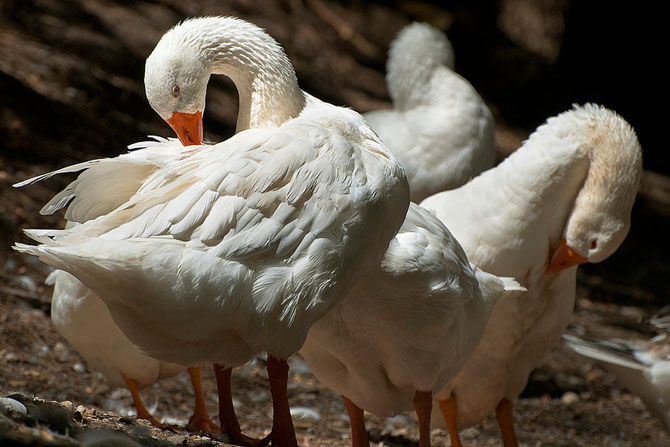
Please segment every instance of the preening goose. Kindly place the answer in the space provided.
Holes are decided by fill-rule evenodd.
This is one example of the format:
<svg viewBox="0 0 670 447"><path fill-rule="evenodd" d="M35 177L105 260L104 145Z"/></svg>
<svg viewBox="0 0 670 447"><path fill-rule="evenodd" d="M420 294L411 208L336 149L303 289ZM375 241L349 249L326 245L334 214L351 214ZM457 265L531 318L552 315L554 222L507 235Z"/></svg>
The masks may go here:
<svg viewBox="0 0 670 447"><path fill-rule="evenodd" d="M368 446L362 408L383 417L415 409L419 420L421 447L428 447L430 443L430 417L433 395L455 376L472 353L482 336L493 305L501 296L525 291L512 279L493 276L470 265L463 250L444 225L434 215L412 202L403 225L391 242L381 263L367 271L345 298L311 328L301 354L312 371L319 380L342 395L350 417L353 447Z"/></svg>
<svg viewBox="0 0 670 447"><path fill-rule="evenodd" d="M186 365L214 362L227 368L243 364L259 352L266 351L274 411L271 441L280 446L297 445L286 396L287 358L301 347L311 325L342 299L367 267L378 263L403 220L408 206L408 186L402 168L358 113L322 102L299 89L292 66L280 46L259 27L235 18L213 17L187 20L165 34L147 61L145 82L149 103L177 132L182 143L200 143L206 87L210 74L225 74L233 80L241 97L236 136L216 145L193 146L148 176L141 175L138 191L113 211L68 230L30 230L26 232L41 244L36 246L17 244L17 248L75 276L103 299L115 321L132 342L154 358ZM234 442L246 443L235 420L222 418L221 425ZM86 189L70 202L70 209L86 201ZM93 182L96 165L89 165Z"/></svg>
<svg viewBox="0 0 670 447"><path fill-rule="evenodd" d="M414 23L402 29L391 44L388 57L386 81L394 108L390 110L381 110L365 113L364 117L388 147L399 159L405 168L410 186L410 199L417 203L432 194L460 186L481 172L493 166L495 160L494 119L487 106L469 82L454 71L454 53L450 42L442 32L425 23Z"/></svg>
<svg viewBox="0 0 670 447"><path fill-rule="evenodd" d="M52 325L84 358L95 369L101 371L112 385L125 386L130 390L138 417L149 420L154 426L162 425L148 412L141 399L138 390L164 378L172 377L184 371L185 367L172 363L159 361L146 355L126 337L113 320L102 300L73 276L65 272L57 270L48 275L47 282L54 286L51 310ZM153 143L144 143L149 147L142 151L133 151L113 159L105 160L104 167L86 171L75 181L43 207L40 213L51 214L75 197L81 202L75 207L68 208L65 216L68 221L67 228L110 212L125 201L138 190L142 179L172 159L180 156L183 146L177 142L156 138L161 144L160 149L152 150ZM210 433L219 429L210 420L206 407L201 385L201 367L190 367L188 370L194 390L196 403L194 413L189 422L189 426L201 431ZM73 172L99 165L100 161L94 160L28 180L14 186L21 186L47 178L58 173ZM82 197L84 189L87 193Z"/></svg>
<svg viewBox="0 0 670 447"><path fill-rule="evenodd" d="M523 146L494 168L486 171L462 187L433 195L420 204L434 211L462 245L471 263L490 273L516 278L529 291L499 301L494 308L482 341L462 370L437 396L454 445L460 445L456 430L479 422L496 408L505 447L516 445L512 417L512 402L525 387L530 373L543 356L559 339L571 316L575 297L576 265L585 262L600 262L616 251L628 232L632 207L642 172L641 149L633 128L615 113L603 107L587 104L549 119L532 134Z"/></svg>

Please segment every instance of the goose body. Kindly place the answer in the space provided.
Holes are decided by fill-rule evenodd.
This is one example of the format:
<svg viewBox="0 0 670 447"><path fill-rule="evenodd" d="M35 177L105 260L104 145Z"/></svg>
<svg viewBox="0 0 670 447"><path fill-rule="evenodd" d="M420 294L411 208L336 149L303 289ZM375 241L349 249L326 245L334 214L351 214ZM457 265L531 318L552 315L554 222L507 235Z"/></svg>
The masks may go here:
<svg viewBox="0 0 670 447"><path fill-rule="evenodd" d="M425 23L413 23L400 31L392 43L388 56L386 82L394 106L392 110L379 110L365 113L364 117L388 147L399 159L405 168L410 186L411 200L417 203L434 193L460 186L481 172L493 166L495 159L494 123L493 116L484 102L469 82L454 71L454 53L450 42L442 32Z"/></svg>
<svg viewBox="0 0 670 447"><path fill-rule="evenodd" d="M50 275L49 282L54 285L51 310L51 319L54 327L82 356L92 368L101 372L112 386L126 387L125 376L133 379L140 389L148 386L161 379L172 377L186 370L184 366L166 362L162 362L143 354L137 346L131 343L114 322L102 300L73 276L63 271L57 270Z"/></svg>
<svg viewBox="0 0 670 447"><path fill-rule="evenodd" d="M113 386L125 386L130 390L139 418L147 419L154 425L161 426L160 422L151 415L144 405L138 391L160 380L172 377L186 370L185 366L160 361L146 355L128 339L114 321L104 303L96 294L67 272L56 270L49 275L46 282L54 287L51 304L51 320L54 327L82 356L91 367L101 372ZM42 209L42 213L48 213L82 193L82 184L89 193L87 197L96 199L68 210L66 217L70 219L65 228L70 228L111 211L133 194L139 186L138 179L161 166L168 159L179 156L182 146L177 142L156 138L169 146L154 152L149 148L143 152L132 152L122 155L112 162L107 162L92 182L86 181L87 174L55 197ZM190 427L210 433L217 428L210 422L200 384L201 367L188 368L195 393L195 411L189 422ZM74 168L77 170L98 163L94 161L84 163ZM34 181L45 177L41 176Z"/></svg>
<svg viewBox="0 0 670 447"><path fill-rule="evenodd" d="M300 351L312 371L321 382L340 393L359 407L383 417L411 410L416 392L436 393L455 376L477 345L483 333L491 310L498 297L523 290L515 281L490 275L470 265L463 250L444 225L428 211L411 202L404 224L391 242L380 264L366 273L343 300L333 307L328 314L312 326L305 344Z"/></svg>
<svg viewBox="0 0 670 447"><path fill-rule="evenodd" d="M495 408L511 429L510 403L523 391L532 370L543 356L556 342L569 321L575 298L576 264L583 262L599 262L611 255L626 237L630 224L630 213L641 175L641 150L633 129L615 113L602 107L587 104L551 118L534 132L521 148L496 167L483 173L462 187L434 195L423 201L421 205L434 211L459 241L473 264L496 275L513 276L528 290L524 294L502 298L494 308L481 343L459 374L437 396L443 401L453 397L457 403L457 426L466 427L480 422ZM504 435L506 446L516 444L510 435Z"/></svg>
<svg viewBox="0 0 670 447"><path fill-rule="evenodd" d="M345 295L367 265L377 263L402 222L408 205L408 186L402 168L358 113L322 102L299 89L292 66L280 46L259 27L235 18L216 17L187 20L165 34L147 61L145 83L150 104L176 131L184 144L201 143L206 84L211 73L227 74L236 84L240 97L237 134L217 145L193 146L149 175L140 174L138 191L114 210L68 230L26 232L41 243L35 246L16 245L19 250L38 255L43 261L74 275L104 301L115 321L132 342L153 358L186 365L214 362L230 366L241 365L263 350L274 359L285 359L301 347L310 327ZM85 187L68 205L74 214L87 199ZM274 441L282 445L295 445L295 434L287 434ZM96 165L89 165L89 180L94 182ZM290 423L287 405L281 408L285 422Z"/></svg>
<svg viewBox="0 0 670 447"><path fill-rule="evenodd" d="M649 340L599 339L588 338L565 334L563 336L567 346L579 354L595 361L604 368L614 374L619 382L633 393L640 397L652 415L660 421L666 431L670 434L670 341L668 337L668 313L664 316L665 332ZM654 324L654 317L650 323Z"/></svg>

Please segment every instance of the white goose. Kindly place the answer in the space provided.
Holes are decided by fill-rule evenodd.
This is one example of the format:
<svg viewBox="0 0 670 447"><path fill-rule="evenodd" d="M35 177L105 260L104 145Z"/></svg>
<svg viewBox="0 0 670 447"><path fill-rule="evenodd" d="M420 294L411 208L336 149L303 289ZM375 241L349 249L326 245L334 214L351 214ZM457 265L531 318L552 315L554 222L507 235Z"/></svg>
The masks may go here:
<svg viewBox="0 0 670 447"><path fill-rule="evenodd" d="M583 262L600 262L615 252L629 231L631 210L641 175L641 149L633 129L615 113L602 107L586 105L551 118L534 132L521 148L496 167L483 173L461 188L437 194L423 201L422 206L435 211L461 244L472 263L496 275L513 276L529 290L524 294L505 298L496 304L481 343L458 376L437 395L454 446L460 445L456 429L480 422L495 408L506 447L515 445L511 403L522 391L533 368L557 340L569 321L575 297L576 265Z"/></svg>
<svg viewBox="0 0 670 447"><path fill-rule="evenodd" d="M297 445L286 396L287 364L285 359L300 348L311 325L345 295L367 266L378 262L403 221L408 205L408 187L402 168L357 113L322 102L299 89L292 66L280 46L260 28L236 18L213 17L188 20L168 31L147 61L145 84L151 106L174 127L183 143L200 143L207 82L211 73L228 75L235 83L240 95L237 135L219 144L186 151L148 176L141 175L137 193L113 211L68 230L28 230L27 234L42 243L37 246L17 245L16 249L40 256L42 260L77 277L104 301L116 322L130 340L153 358L186 365L216 362L229 367L240 365L262 350L268 352L268 368L274 408L272 442L283 447ZM69 210L91 201L82 183L81 195L71 200ZM103 162L90 166L88 184L95 183L95 172L104 174ZM228 420L222 420L222 430L229 431ZM232 442L249 442L240 436Z"/></svg>
<svg viewBox="0 0 670 447"><path fill-rule="evenodd" d="M367 271L364 278L358 281L346 298L334 306L327 315L313 325L300 352L317 378L326 385L342 394L351 422L353 447L368 446L362 408L381 416L387 416L410 410L413 404L419 420L421 447L428 447L430 443L430 419L432 396L456 375L478 344L495 301L501 296L524 291L515 281L490 275L470 265L463 250L447 229L436 217L420 206L411 203L404 223L390 245L380 265Z"/></svg>
<svg viewBox="0 0 670 447"><path fill-rule="evenodd" d="M54 285L51 310L52 325L84 358L90 366L102 372L113 386L125 386L130 390L137 413L137 417L149 420L154 426L161 426L160 422L151 415L142 402L139 390L152 384L158 380L175 376L188 368L170 362L161 362L145 355L127 338L114 322L102 300L73 276L57 269L48 276L47 283ZM69 220L66 228L110 212L134 194L140 185L138 179L154 171L168 160L179 156L183 146L178 143L159 140L171 146L166 148L164 143L156 152L150 149L128 153L117 158L115 163L108 163L106 176L95 176L95 183L87 185L89 189L87 197L95 198L88 205L70 208L66 216ZM211 433L219 430L211 421L205 403L201 382L202 367L189 367L188 371L195 393L195 409L188 425L200 431ZM51 205L80 196L82 192L78 188L91 171L87 171L80 181L76 181L53 199L41 210L41 214L51 214L59 207ZM76 215L69 211L79 210Z"/></svg>
<svg viewBox="0 0 670 447"><path fill-rule="evenodd" d="M130 390L138 418L146 419L155 426L162 427L161 423L146 409L138 391L160 380L178 375L188 368L172 363L159 361L143 354L138 347L131 343L114 322L102 300L73 276L63 271L56 270L46 279L55 286L51 303L51 318L53 326L82 356L91 367L103 373L110 384L119 387L125 386ZM210 420L202 390L202 367L189 367L188 371L195 394L195 409L188 425L200 431L211 433L219 430Z"/></svg>
<svg viewBox="0 0 670 447"><path fill-rule="evenodd" d="M388 147L399 159L405 168L410 186L410 199L417 203L434 193L460 186L481 172L493 166L495 161L494 120L490 111L470 83L454 71L454 53L450 42L442 32L425 23L414 23L401 30L391 44L387 65L386 83L395 109L367 112L364 117Z"/></svg>
<svg viewBox="0 0 670 447"><path fill-rule="evenodd" d="M660 421L666 431L670 434L670 334L666 332L648 341L638 340L609 339L605 340L587 339L565 334L563 336L567 346L579 354L596 361L606 369L616 375L618 381L632 392L641 398L652 415Z"/></svg>

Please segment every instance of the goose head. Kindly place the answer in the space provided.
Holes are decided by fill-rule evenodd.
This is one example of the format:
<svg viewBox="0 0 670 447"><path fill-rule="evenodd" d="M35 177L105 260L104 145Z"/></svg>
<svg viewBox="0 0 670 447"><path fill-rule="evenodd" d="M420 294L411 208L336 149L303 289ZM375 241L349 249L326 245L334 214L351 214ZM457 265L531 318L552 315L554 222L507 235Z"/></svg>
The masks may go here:
<svg viewBox="0 0 670 447"><path fill-rule="evenodd" d="M588 173L582 187L577 196L567 222L562 239L554 251L548 266L548 271L555 272L586 262L595 263L602 261L614 253L625 239L630 227L631 211L642 173L642 155L641 148L633 128L617 114L603 107L587 104L560 115L552 120L563 120L567 130L584 142L581 149L586 151L589 161Z"/></svg>
<svg viewBox="0 0 670 447"><path fill-rule="evenodd" d="M206 89L211 74L222 74L228 76L236 86L239 95L238 132L250 128L277 127L290 118L297 117L305 106L305 95L299 88L293 67L280 45L263 30L255 25L233 17L201 17L187 20L170 29L160 40L146 62L145 73L145 89L150 105L174 129L183 145L202 144L202 115L205 107Z"/></svg>
<svg viewBox="0 0 670 447"><path fill-rule="evenodd" d="M202 144L203 133L202 116L205 106L206 89L210 74L210 68L207 63L207 59L193 41L184 40L177 32L178 28L174 28L164 35L146 61L145 76L145 88L147 97L151 106L175 131L183 145L195 145Z"/></svg>
<svg viewBox="0 0 670 447"><path fill-rule="evenodd" d="M395 105L401 107L421 96L426 94L425 89L430 89L430 79L436 69L440 67L447 67L453 71L455 63L453 47L445 35L437 29L425 23L414 22L401 30L391 44L386 68L387 72L386 79L390 95Z"/></svg>

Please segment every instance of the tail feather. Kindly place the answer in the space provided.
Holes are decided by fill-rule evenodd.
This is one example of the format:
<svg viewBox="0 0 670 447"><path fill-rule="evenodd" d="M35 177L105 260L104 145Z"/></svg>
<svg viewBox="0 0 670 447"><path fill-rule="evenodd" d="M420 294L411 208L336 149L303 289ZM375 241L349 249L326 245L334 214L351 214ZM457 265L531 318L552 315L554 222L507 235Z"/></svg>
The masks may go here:
<svg viewBox="0 0 670 447"><path fill-rule="evenodd" d="M524 287L513 278L511 277L498 277L498 279L502 281L505 292L515 293L523 293L527 292L527 288Z"/></svg>
<svg viewBox="0 0 670 447"><path fill-rule="evenodd" d="M38 243L53 246L59 245L53 238L60 233L62 235L63 230L36 229L35 229L23 229L24 234ZM24 245L22 244L16 244L19 245Z"/></svg>
<svg viewBox="0 0 670 447"><path fill-rule="evenodd" d="M37 176L12 185L13 187L18 188L35 183L48 179L56 175L64 173L71 173L80 171L89 168L94 165L100 163L100 160L91 160L84 162L80 163L43 174Z"/></svg>
<svg viewBox="0 0 670 447"><path fill-rule="evenodd" d="M581 355L601 362L635 370L645 370L646 366L636 361L635 357L625 345L616 342L596 341L587 340L568 334L563 334L563 338L569 348Z"/></svg>
<svg viewBox="0 0 670 447"><path fill-rule="evenodd" d="M486 272L473 265L471 265L474 271L484 298L490 305L492 308L497 301L506 297L515 296L527 292L527 289L517 282L514 278L508 277L500 277Z"/></svg>

